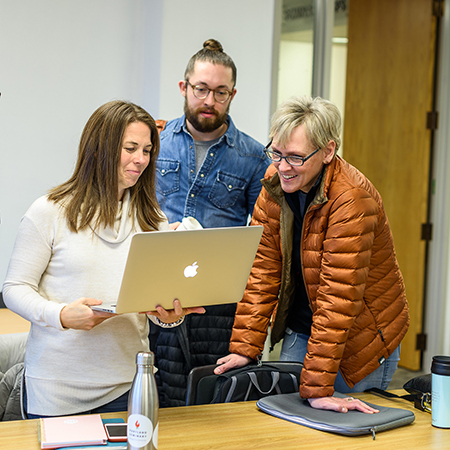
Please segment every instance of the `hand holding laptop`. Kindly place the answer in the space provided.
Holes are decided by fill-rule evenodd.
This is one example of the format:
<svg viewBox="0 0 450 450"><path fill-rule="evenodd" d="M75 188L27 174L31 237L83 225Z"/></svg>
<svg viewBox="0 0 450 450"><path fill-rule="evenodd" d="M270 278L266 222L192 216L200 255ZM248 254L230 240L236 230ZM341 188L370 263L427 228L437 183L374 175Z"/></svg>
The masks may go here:
<svg viewBox="0 0 450 450"><path fill-rule="evenodd" d="M107 319L118 315L115 313L111 313L92 309L91 307L101 305L102 301L92 298L85 298L83 297L67 305L61 310L60 317L61 323L64 328L69 328L89 331ZM143 313L157 317L162 322L170 324L176 322L186 315L193 313L197 313L201 314L205 312L204 307L199 307L183 308L179 300L175 299L173 302L174 309L167 310L158 305L154 311L142 312Z"/></svg>
<svg viewBox="0 0 450 450"><path fill-rule="evenodd" d="M173 304L175 309L167 310L162 307L163 306L158 305L155 311L150 311L146 312L146 314L154 316L158 318L161 322L168 323L173 323L178 321L184 316L192 313L196 313L201 314L205 313L205 308L199 307L183 308L179 299L174 299Z"/></svg>
<svg viewBox="0 0 450 450"><path fill-rule="evenodd" d="M174 231L140 232L133 235L119 293L118 298L106 300L100 305L91 306L91 309L113 313L153 312L152 316L159 317L171 320L176 316L181 317L173 308L174 299L180 299L186 313L204 311L196 309L205 306L237 302L241 300L262 234L262 226L247 226ZM172 311L167 317L164 311Z"/></svg>
<svg viewBox="0 0 450 450"><path fill-rule="evenodd" d="M115 316L115 314L101 311L94 311L90 306L100 305L103 301L92 298L87 298L83 297L64 306L60 313L60 320L63 327L82 330L89 330L98 325L108 318Z"/></svg>

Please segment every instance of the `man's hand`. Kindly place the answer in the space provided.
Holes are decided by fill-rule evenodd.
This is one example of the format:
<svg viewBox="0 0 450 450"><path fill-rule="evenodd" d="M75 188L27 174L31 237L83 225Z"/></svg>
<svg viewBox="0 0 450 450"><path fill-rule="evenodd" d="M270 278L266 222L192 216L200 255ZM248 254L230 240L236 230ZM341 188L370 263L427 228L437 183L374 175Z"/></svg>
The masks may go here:
<svg viewBox="0 0 450 450"><path fill-rule="evenodd" d="M312 407L317 409L330 410L338 412L346 413L350 410L357 410L369 414L377 413L380 411L367 405L361 401L352 397L340 398L332 396L331 397L313 398L309 398L308 400L311 406Z"/></svg>
<svg viewBox="0 0 450 450"><path fill-rule="evenodd" d="M88 331L89 330L111 317L115 316L116 314L98 311L94 311L88 306L98 305L102 304L103 301L92 298L85 298L83 297L63 307L60 313L60 320L63 327Z"/></svg>
<svg viewBox="0 0 450 450"><path fill-rule="evenodd" d="M223 373L231 369L239 368L249 364L252 360L251 358L237 354L230 354L226 356L217 360L217 364L221 364L219 367L215 368L214 373L219 374Z"/></svg>
<svg viewBox="0 0 450 450"><path fill-rule="evenodd" d="M181 302L177 298L173 302L174 309L168 310L165 309L161 306L157 306L155 311L146 312L146 314L155 316L161 321L167 323L172 323L177 321L183 316L193 313L203 314L206 310L202 307L182 308Z"/></svg>

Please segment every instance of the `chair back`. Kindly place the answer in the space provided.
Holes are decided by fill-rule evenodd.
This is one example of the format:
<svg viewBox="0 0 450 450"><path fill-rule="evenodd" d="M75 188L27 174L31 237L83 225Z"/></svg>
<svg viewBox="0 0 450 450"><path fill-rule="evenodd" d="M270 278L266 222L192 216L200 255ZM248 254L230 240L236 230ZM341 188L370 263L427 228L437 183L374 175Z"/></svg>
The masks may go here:
<svg viewBox="0 0 450 450"><path fill-rule="evenodd" d="M210 365L193 368L189 374L187 388L186 405L198 405L203 404L255 400L271 395L286 393L298 392L301 371L304 364L297 362L275 361L265 361L258 363L252 363L242 368L231 370L220 375L215 375L214 370L218 365Z"/></svg>

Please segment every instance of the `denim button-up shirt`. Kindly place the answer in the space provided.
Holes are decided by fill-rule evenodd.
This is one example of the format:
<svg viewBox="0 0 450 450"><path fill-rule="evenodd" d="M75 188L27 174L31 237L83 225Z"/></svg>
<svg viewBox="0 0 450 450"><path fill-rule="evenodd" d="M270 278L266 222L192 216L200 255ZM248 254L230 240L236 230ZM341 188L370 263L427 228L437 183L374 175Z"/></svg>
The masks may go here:
<svg viewBox="0 0 450 450"><path fill-rule="evenodd" d="M262 187L261 180L270 162L263 152L263 145L236 128L230 116L228 116L228 128L225 134L220 137L219 141L210 147L197 174L195 166L195 148L193 139L186 128L184 116L168 122L160 137L161 147L157 164L157 196L162 209L171 223L189 216L195 217L204 228L246 225Z"/></svg>

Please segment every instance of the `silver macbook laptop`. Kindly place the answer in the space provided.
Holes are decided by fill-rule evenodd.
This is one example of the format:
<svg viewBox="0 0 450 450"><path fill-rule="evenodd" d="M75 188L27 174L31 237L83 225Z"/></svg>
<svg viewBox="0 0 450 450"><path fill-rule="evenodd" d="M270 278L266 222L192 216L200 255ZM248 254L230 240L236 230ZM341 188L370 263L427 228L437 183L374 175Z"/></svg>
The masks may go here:
<svg viewBox="0 0 450 450"><path fill-rule="evenodd" d="M137 233L132 238L118 299L110 304L104 303L91 309L117 313L145 312L155 310L156 305L160 305L166 309L173 309L173 300L178 297L183 307L204 306L237 302L242 298L262 233L263 226L216 228L190 230Z"/></svg>

